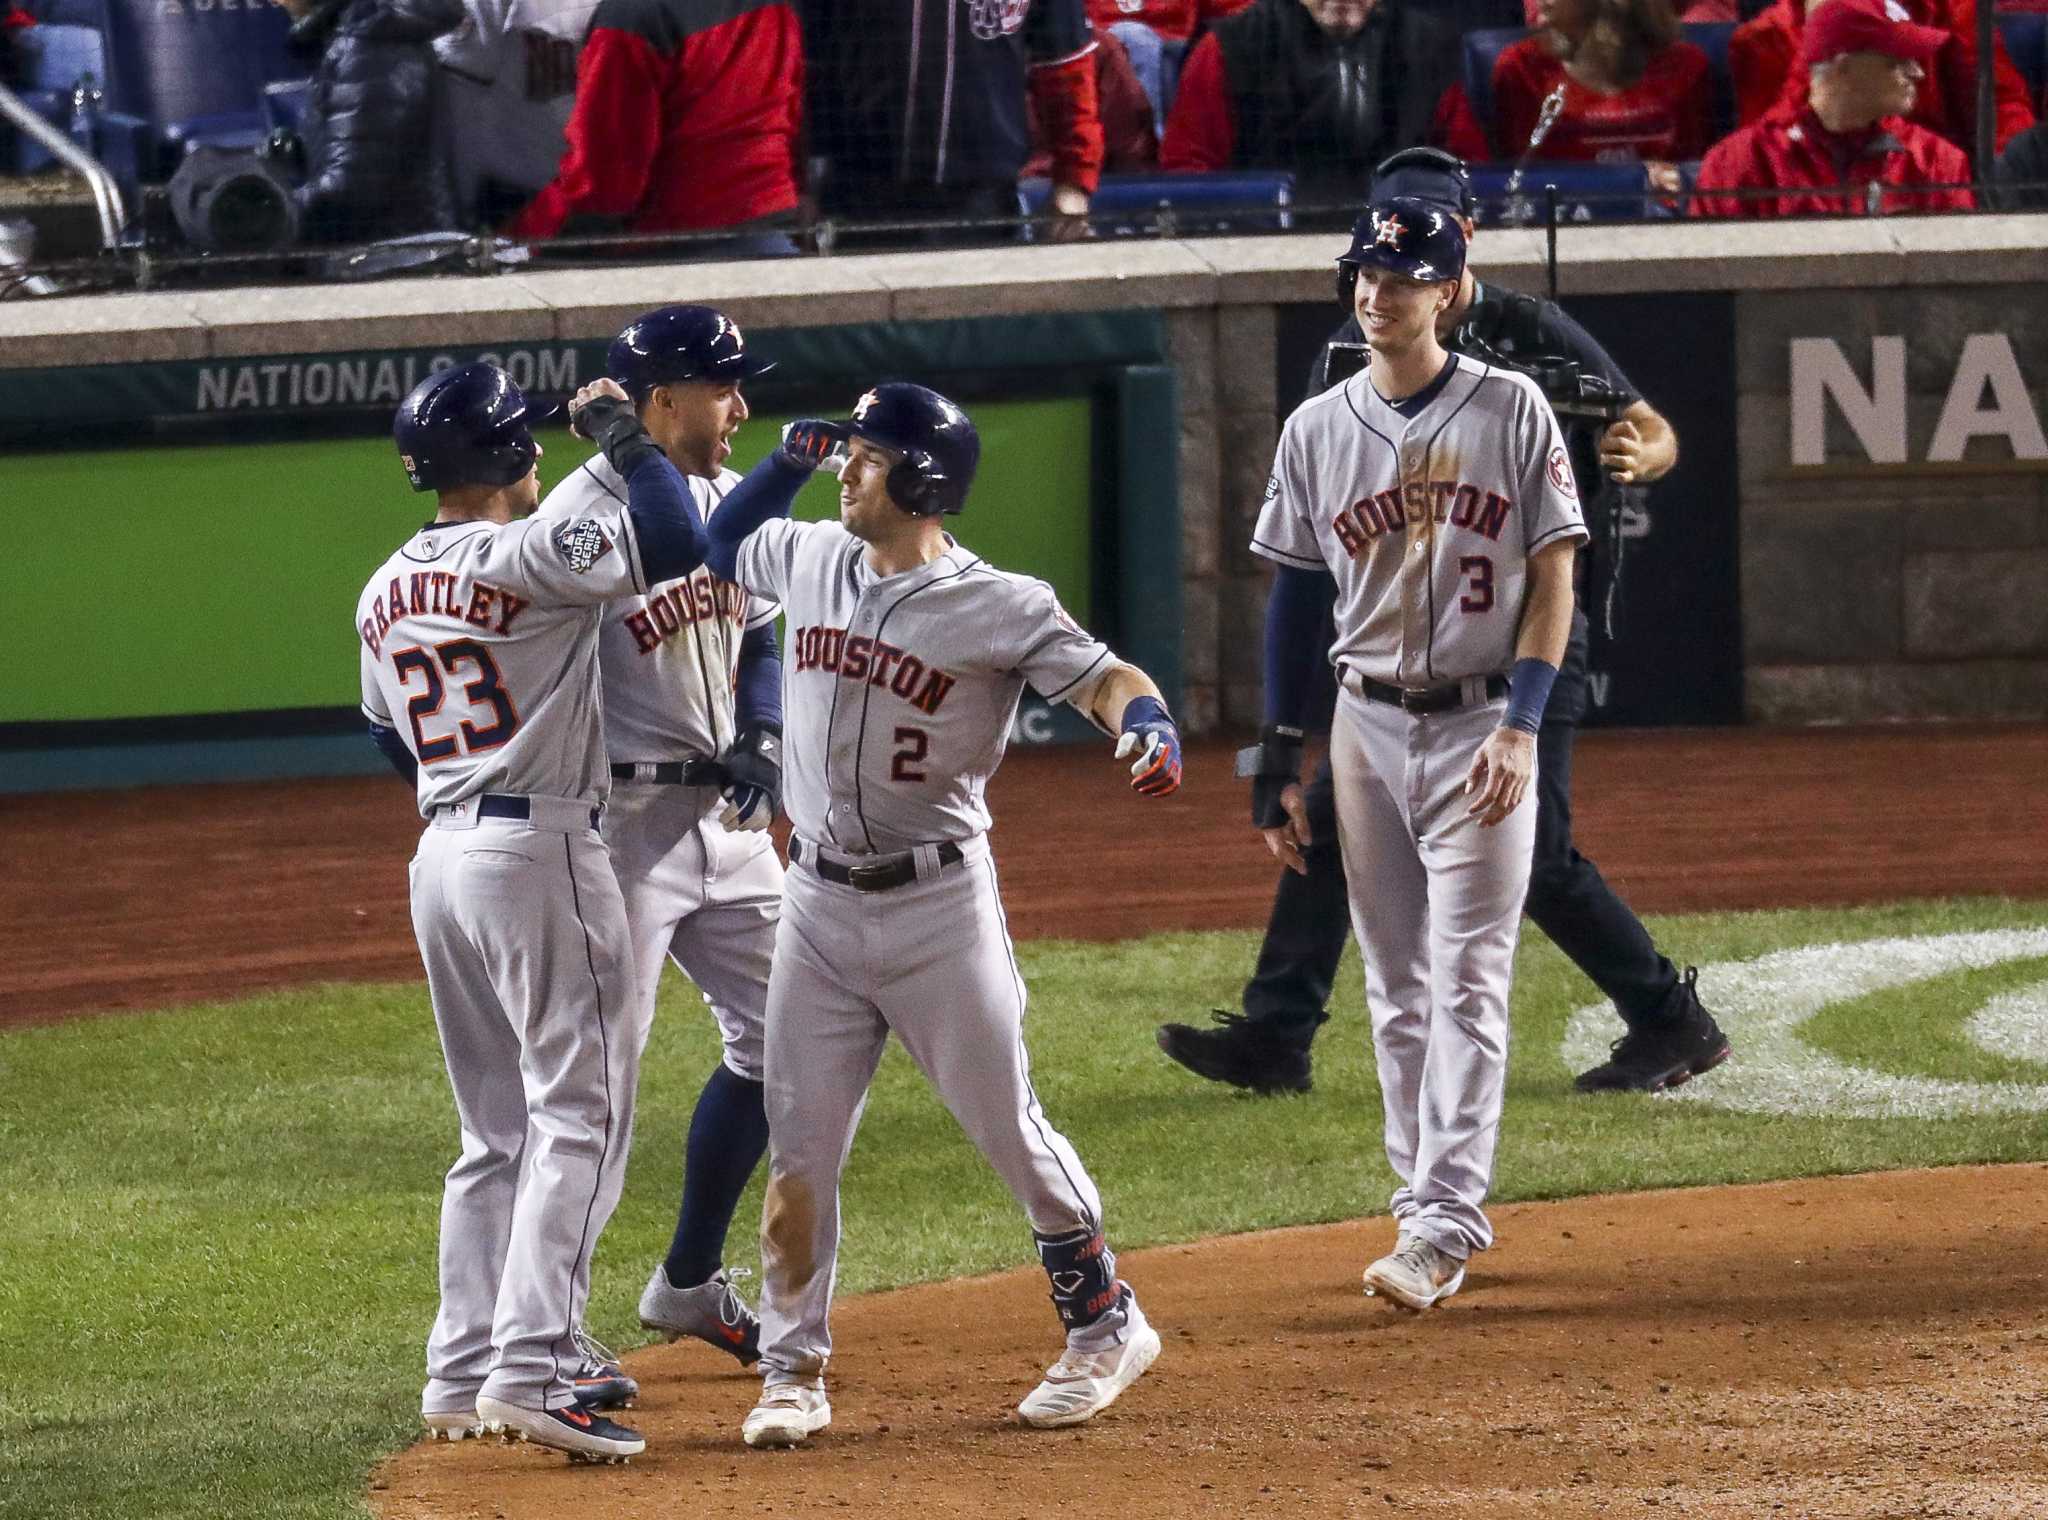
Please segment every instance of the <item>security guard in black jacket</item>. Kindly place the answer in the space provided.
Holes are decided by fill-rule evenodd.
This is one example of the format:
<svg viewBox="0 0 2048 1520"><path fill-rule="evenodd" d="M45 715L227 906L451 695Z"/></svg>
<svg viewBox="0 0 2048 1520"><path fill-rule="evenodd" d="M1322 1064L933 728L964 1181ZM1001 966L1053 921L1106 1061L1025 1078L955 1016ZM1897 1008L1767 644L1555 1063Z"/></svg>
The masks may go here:
<svg viewBox="0 0 2048 1520"><path fill-rule="evenodd" d="M1586 708L1589 628L1584 596L1538 738L1538 817L1526 912L1613 1003L1626 1028L1606 1062L1576 1077L1578 1091L1652 1091L1682 1083L1728 1059L1730 1044L1696 995L1696 970L1681 973L1572 840L1570 792L1572 745ZM1304 792L1314 841L1305 851L1306 873L1283 871L1256 972L1245 988L1242 1015L1217 1011L1214 1027L1163 1024L1157 1040L1167 1055L1196 1074L1260 1092L1307 1091L1311 1084L1309 1049L1325 1011L1350 925L1334 812L1328 759ZM1572 362L1614 421L1590 425L1559 406L1579 482L1609 481L1605 496L1662 478L1677 461L1677 440L1668 422L1635 391L1618 365L1581 325L1551 302L1483 285L1467 268L1462 288L1440 324L1446 349L1528 370ZM1375 171L1374 193L1420 196L1459 216L1470 236L1475 203L1464 163L1439 149L1417 148L1395 154ZM1331 362L1364 336L1349 314L1311 371L1311 396L1338 380ZM1589 505L1588 516L1610 572L1619 545L1616 516ZM1590 598L1598 612L1607 598Z"/></svg>

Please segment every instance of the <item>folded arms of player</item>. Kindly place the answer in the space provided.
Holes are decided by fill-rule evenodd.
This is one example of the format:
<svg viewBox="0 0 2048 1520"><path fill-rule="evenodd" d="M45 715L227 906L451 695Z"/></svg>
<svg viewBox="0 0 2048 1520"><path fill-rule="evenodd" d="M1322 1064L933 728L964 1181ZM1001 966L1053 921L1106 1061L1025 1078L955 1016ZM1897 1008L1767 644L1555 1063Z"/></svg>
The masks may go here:
<svg viewBox="0 0 2048 1520"><path fill-rule="evenodd" d="M709 526L705 563L722 579L737 582L740 544L765 522L790 514L796 494L820 465L840 446L845 436L838 424L805 418L785 425L781 442L722 501Z"/></svg>
<svg viewBox="0 0 2048 1520"><path fill-rule="evenodd" d="M1521 804L1535 769L1535 740L1548 696L1567 647L1573 607L1572 573L1579 541L1575 537L1554 540L1536 552L1528 563L1526 597L1516 645L1516 662L1510 674L1510 700L1501 724L1484 740L1468 774L1465 790L1473 799L1467 810L1485 827L1499 824Z"/></svg>
<svg viewBox="0 0 2048 1520"><path fill-rule="evenodd" d="M1182 742L1176 725L1167 711L1157 685L1141 668L1119 661L1100 678L1084 711L1099 728L1119 735L1114 757L1131 760L1132 788L1145 796L1166 796L1179 788L1182 776Z"/></svg>
<svg viewBox="0 0 2048 1520"><path fill-rule="evenodd" d="M781 691L782 662L772 623L744 633L738 660L735 708L738 730L732 743L719 758L728 779L721 792L727 801L719 819L728 829L765 830L780 807L782 714Z"/></svg>
<svg viewBox="0 0 2048 1520"><path fill-rule="evenodd" d="M418 764L411 751L393 728L371 721L368 725L370 739L390 763L401 778L410 786L417 786Z"/></svg>
<svg viewBox="0 0 2048 1520"><path fill-rule="evenodd" d="M1238 753L1235 774L1252 780L1252 818L1272 853L1290 869L1306 875L1303 848L1312 842L1300 781L1304 717L1317 660L1324 655L1323 628L1336 596L1335 578L1326 571L1282 565L1277 569L1267 608L1263 645L1264 719L1257 744Z"/></svg>
<svg viewBox="0 0 2048 1520"><path fill-rule="evenodd" d="M628 487L628 506L647 585L685 576L705 562L706 536L704 524L685 480L650 437L621 386L606 377L583 387L569 405L572 430L597 444Z"/></svg>

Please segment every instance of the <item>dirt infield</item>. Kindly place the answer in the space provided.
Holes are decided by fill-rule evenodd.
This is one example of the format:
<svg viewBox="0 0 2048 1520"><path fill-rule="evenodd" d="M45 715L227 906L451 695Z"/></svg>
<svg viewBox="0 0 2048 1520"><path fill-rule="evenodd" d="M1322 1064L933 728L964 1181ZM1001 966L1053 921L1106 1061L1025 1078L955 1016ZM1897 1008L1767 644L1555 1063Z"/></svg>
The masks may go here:
<svg viewBox="0 0 2048 1520"><path fill-rule="evenodd" d="M419 825L405 792L389 777L355 780L0 797L0 834L9 868L0 879L0 1024L49 1020L91 1010L155 1007L322 979L418 979L404 875ZM1575 802L1581 844L1640 911L1862 903L1964 893L2048 894L2048 857L2037 821L2039 779L2048 773L2048 725L1869 730L1594 732L1578 748ZM1230 779L1229 746L1210 742L1192 750L1183 794L1159 803L1134 798L1100 751L1015 751L991 787L1006 908L1018 937L1128 938L1167 928L1253 927L1264 922L1274 872L1249 828L1243 785Z"/></svg>
<svg viewBox="0 0 2048 1520"><path fill-rule="evenodd" d="M1386 1221L1246 1236L1125 1256L1167 1346L1156 1368L1089 1428L1032 1432L1010 1414L1053 1340L1042 1275L1030 1270L849 1300L835 1313L834 1424L804 1451L749 1452L736 1434L757 1385L718 1352L694 1342L633 1355L649 1452L627 1469L572 1468L560 1457L492 1442L411 1449L375 1474L371 1505L384 1520L669 1520L679 1515L1051 1517L1458 1516L1476 1520L1662 1514L1717 1520L1843 1520L1944 1516L2004 1520L2047 1513L2048 1231L2041 1207L2048 1167L2028 1166L1595 1198L1494 1210L1499 1240L1457 1298L1419 1318L1363 1297L1357 1273L1389 1240Z"/></svg>
<svg viewBox="0 0 2048 1520"><path fill-rule="evenodd" d="M369 1501L383 1520L628 1520L689 1514L1010 1517L1111 1513L1124 1520L1264 1515L1536 1517L1665 1513L1718 1519L2048 1515L2048 1228L2041 1205L2048 1165L1587 1199L1495 1210L1500 1242L1448 1306L1416 1319L1361 1296L1358 1271L1391 1242L1384 1219L1134 1253L1124 1259L1167 1343L1159 1367L1091 1428L1029 1432L1010 1413L1053 1347L1043 1279L1035 1270L848 1300L835 1315L834 1426L801 1453L749 1453L735 1434L757 1384L696 1343L634 1354L651 1454L628 1469L572 1469L556 1457L489 1444L408 1450L376 1473ZM419 825L402 790L384 779L0 799L0 1024L149 1007L315 980L418 978L405 898L405 864ZM2048 896L2037 786L2048 768L2048 727L1588 735L1579 749L1580 843L1642 911L1865 903L1966 893ZM1197 747L1183 796L1158 805L1133 799L1100 753L1017 753L992 788L1008 916L1019 936L1128 937L1166 928L1247 927L1263 922L1274 872L1250 833L1225 745Z"/></svg>

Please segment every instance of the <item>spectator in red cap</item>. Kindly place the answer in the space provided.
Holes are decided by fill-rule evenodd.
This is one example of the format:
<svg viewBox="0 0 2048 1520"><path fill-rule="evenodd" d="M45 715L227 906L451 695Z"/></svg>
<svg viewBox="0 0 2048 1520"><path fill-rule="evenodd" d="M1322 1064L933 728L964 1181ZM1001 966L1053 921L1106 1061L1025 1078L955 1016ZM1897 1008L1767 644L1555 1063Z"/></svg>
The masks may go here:
<svg viewBox="0 0 2048 1520"><path fill-rule="evenodd" d="M1712 67L1703 50L1683 40L1669 0L1541 0L1542 31L1503 50L1494 67L1495 156L1512 162L1523 154L1537 130L1546 97L1561 87L1562 108L1535 153L1540 160L1650 163L1653 175L1668 188L1677 188L1675 161L1700 158L1712 140Z"/></svg>
<svg viewBox="0 0 2048 1520"><path fill-rule="evenodd" d="M1976 0L1894 0L1893 17L1941 31L1944 45L1928 64L1914 104L1901 115L1936 132L1967 152L1975 150L1976 52ZM1781 0L1737 28L1730 41L1729 66L1735 88L1738 123L1749 125L1784 100L1802 104L1807 97L1806 71L1800 57L1802 33L1827 0ZM1995 140L1999 148L2035 120L2027 84L2013 64L2002 40L1994 34Z"/></svg>
<svg viewBox="0 0 2048 1520"><path fill-rule="evenodd" d="M1887 0L1828 0L1806 19L1799 57L1809 84L1804 102L1783 101L1758 122L1740 129L1710 151L1700 167L1694 215L1767 217L1788 215L1971 210L1969 161L1960 149L1928 129L1905 119L1917 87L1947 39L1943 31L1894 18ZM1745 199L1715 192L1772 188L1784 194Z"/></svg>

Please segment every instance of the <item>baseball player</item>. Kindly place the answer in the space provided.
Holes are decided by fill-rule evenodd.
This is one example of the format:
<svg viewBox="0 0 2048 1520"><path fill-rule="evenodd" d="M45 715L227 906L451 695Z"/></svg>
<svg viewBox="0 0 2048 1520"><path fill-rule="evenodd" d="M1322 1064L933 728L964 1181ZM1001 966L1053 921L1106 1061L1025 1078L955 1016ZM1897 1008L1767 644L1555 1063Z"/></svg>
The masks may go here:
<svg viewBox="0 0 2048 1520"><path fill-rule="evenodd" d="M1456 218L1416 197L1378 198L1360 222L1348 257L1370 361L1360 374L1303 404L1286 422L1251 547L1279 565L1266 619L1266 726L1252 760L1254 820L1276 857L1297 871L1312 837L1301 788L1301 711L1323 620L1334 604L1336 638L1328 651L1341 683L1331 737L1339 840L1366 974L1399 1236L1395 1250L1365 1270L1365 1290L1419 1311L1458 1291L1468 1257L1493 1239L1482 1205L1489 1188L1505 1080L1512 961L1533 851L1535 734L1571 628L1573 561L1586 533L1559 424L1532 380L1443 350L1434 323L1459 292L1467 244Z"/></svg>
<svg viewBox="0 0 2048 1520"><path fill-rule="evenodd" d="M1578 1091L1654 1091L1690 1080L1730 1058L1731 1044L1699 997L1695 969L1680 970L1573 839L1572 750L1588 701L1589 624L1583 611L1574 611L1572 635L1539 731L1535 848L1525 912L1613 1004L1625 1028L1606 1061L1577 1075ZM1243 1016L1220 1012L1217 1027L1161 1025L1157 1042L1173 1060L1204 1077L1263 1092L1310 1090L1309 1048L1322 1022L1349 928L1349 909L1337 846L1329 762L1326 757L1308 784L1305 798L1315 842L1304 851L1305 872L1282 871L1256 969L1243 991ZM1569 418L1562 423L1576 481L1611 492L1659 480L1675 465L1679 446L1672 424L1643 398L1605 349L1556 304L1483 283L1468 269L1437 333L1447 349L1483 359L1498 351L1516 364L1563 359L1629 402L1620 420L1604 425ZM1476 202L1464 162L1437 149L1415 147L1380 164L1374 180L1379 193L1417 195L1458 220L1469 239ZM1611 494L1597 502L1593 558L1611 598L1619 566L1620 502ZM1332 343L1364 341L1342 260L1344 319ZM1310 394L1328 389L1332 348L1324 346L1310 376ZM1580 603L1600 601L1599 579L1584 577L1595 588Z"/></svg>
<svg viewBox="0 0 2048 1520"><path fill-rule="evenodd" d="M584 1354L577 1337L593 1248L618 1198L629 1144L638 1047L630 1032L639 1001L625 906L597 823L608 788L598 692L598 630L605 604L685 574L701 562L703 539L681 480L607 380L578 392L571 417L602 444L629 497L573 520L539 521L535 444L520 391L497 367L475 362L430 376L399 405L393 435L414 490L438 492L438 513L372 576L357 605L364 712L374 740L415 783L425 830L410 868L412 913L462 1132L462 1156L446 1175L440 1241L441 1306L428 1346L423 1415L432 1435L455 1440L487 1429L568 1452L573 1460L621 1461L645 1449L641 1436L579 1404L575 1380Z"/></svg>
<svg viewBox="0 0 2048 1520"><path fill-rule="evenodd" d="M792 862L769 987L766 1061L771 1171L762 1229L764 1393L741 1427L749 1446L796 1446L831 1420L823 1375L840 1229L838 1183L884 1042L892 1030L1027 1214L1067 1338L1063 1354L1018 1407L1024 1421L1044 1428L1082 1423L1114 1401L1155 1359L1161 1347L1104 1239L1099 1193L1069 1143L1049 1123L1032 1088L1022 1030L1026 996L1007 932L987 837L986 781L999 765L1024 684L1077 708L1117 739L1140 793L1165 796L1180 784L1180 737L1151 679L1080 629L1045 583L996 570L943 531L942 515L962 510L979 459L979 434L960 407L920 386L892 382L866 392L845 424L799 421L711 518L709 567L788 609L786 776ZM785 515L810 470L843 444L839 523L796 524Z"/></svg>
<svg viewBox="0 0 2048 1520"><path fill-rule="evenodd" d="M698 568L606 606L599 636L605 742L613 788L602 828L626 904L639 994L630 1028L635 1050L645 1049L664 959L672 959L705 995L720 1029L724 1055L699 1097L688 1133L679 1219L666 1261L656 1265L640 1301L640 1320L671 1339L694 1335L750 1364L759 1357L759 1320L733 1290L721 1259L732 1214L769 1141L761 1079L766 989L782 892L782 870L768 832L779 787L782 670L773 626L780 608ZM608 352L607 373L630 396L642 425L685 479L700 517L709 517L740 476L722 467L748 411L740 386L773 366L749 354L737 325L705 306L670 306L645 314L622 331ZM572 521L621 506L629 492L611 460L598 453L556 487L541 507L542 517Z"/></svg>

